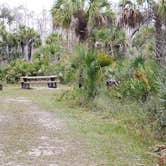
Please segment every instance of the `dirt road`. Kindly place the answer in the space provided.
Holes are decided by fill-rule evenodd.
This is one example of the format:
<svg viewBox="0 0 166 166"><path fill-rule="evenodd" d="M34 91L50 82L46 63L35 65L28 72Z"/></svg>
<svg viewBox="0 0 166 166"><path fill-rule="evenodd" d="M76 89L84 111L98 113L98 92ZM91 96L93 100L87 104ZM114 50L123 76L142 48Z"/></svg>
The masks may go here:
<svg viewBox="0 0 166 166"><path fill-rule="evenodd" d="M0 165L3 166L96 166L88 154L87 149L87 144L78 137L72 133L68 127L66 122L58 118L57 117L55 112L49 112L45 110L41 110L38 105L35 104L30 100L26 98L22 97L13 98L9 96L5 97L0 96Z"/></svg>

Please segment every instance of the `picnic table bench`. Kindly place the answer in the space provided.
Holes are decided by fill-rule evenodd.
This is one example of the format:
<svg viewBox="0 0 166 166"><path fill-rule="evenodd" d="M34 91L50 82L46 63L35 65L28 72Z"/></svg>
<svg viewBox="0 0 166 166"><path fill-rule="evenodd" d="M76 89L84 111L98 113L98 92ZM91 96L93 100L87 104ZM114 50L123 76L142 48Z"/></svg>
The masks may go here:
<svg viewBox="0 0 166 166"><path fill-rule="evenodd" d="M28 76L22 77L20 78L21 82L21 87L24 89L30 89L30 85L33 84L47 84L49 88L57 88L57 82L58 84L57 76L53 75L51 76Z"/></svg>

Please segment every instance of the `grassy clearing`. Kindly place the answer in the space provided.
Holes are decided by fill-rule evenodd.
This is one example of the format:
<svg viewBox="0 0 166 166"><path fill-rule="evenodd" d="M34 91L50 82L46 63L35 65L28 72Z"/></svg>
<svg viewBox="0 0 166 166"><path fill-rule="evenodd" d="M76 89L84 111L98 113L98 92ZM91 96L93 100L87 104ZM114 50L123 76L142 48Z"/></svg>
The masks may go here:
<svg viewBox="0 0 166 166"><path fill-rule="evenodd" d="M52 90L23 90L16 86L7 86L0 94L1 96L20 97L26 97L30 98L42 108L46 109L49 111L56 111L59 118L65 119L69 125L75 132L79 134L91 145L94 157L100 162L100 160L104 161L103 165L106 166L135 166L141 164L149 165L150 166L156 163L158 161L147 153L152 151L151 147L157 144L165 144L162 142L160 142L154 139L150 130L150 126L145 125L146 117L144 113L140 111L140 107L134 103L130 103L130 105L124 105L121 103L116 103L112 102L107 105L109 111L111 107L113 112L105 111L98 111L100 107L92 107L92 112L89 107L85 109L79 107L73 104L66 100L58 101L57 99L61 93L65 91L65 87L60 87L60 89ZM103 97L96 99L96 103L102 107L103 104L106 103L106 99Z"/></svg>

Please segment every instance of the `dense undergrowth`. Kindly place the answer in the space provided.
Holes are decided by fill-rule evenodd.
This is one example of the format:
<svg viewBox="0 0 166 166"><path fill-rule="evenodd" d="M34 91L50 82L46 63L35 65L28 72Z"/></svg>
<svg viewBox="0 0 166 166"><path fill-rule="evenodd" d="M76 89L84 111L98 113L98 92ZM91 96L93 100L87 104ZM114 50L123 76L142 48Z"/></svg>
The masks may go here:
<svg viewBox="0 0 166 166"><path fill-rule="evenodd" d="M141 120L142 122L133 121L133 126L138 127L140 131L146 129L145 125L150 131L146 133L156 138L161 139L165 139L166 135L166 108L165 104L166 98L165 83L165 68L161 65L157 64L155 60L141 56L133 57L130 59L116 59L104 53L95 51L89 51L82 47L78 47L74 56L72 56L71 60L66 63L59 62L57 65L50 63L49 58L45 56L30 63L24 60L17 60L9 65L0 66L0 76L1 80L5 80L9 83L14 83L18 82L21 76L30 75L38 75L59 74L62 83L68 84L71 88L59 96L59 100L68 100L79 106L85 107L102 112L111 112L113 116L118 113L123 115L123 112L135 112L135 114L142 115L138 121ZM116 80L120 82L117 86L107 87L105 81L110 79Z"/></svg>

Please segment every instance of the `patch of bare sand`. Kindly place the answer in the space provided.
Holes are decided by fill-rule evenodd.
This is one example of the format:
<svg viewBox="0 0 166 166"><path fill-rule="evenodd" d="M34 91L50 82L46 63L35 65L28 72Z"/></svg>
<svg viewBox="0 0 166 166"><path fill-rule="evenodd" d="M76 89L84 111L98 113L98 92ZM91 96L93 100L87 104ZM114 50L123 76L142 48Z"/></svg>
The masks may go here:
<svg viewBox="0 0 166 166"><path fill-rule="evenodd" d="M54 112L49 112L42 110L30 100L23 97L18 97L20 98L12 99L13 98L0 99L0 161L0 165L5 166L94 166L96 165L93 160L93 155L90 155L87 149L89 148L87 143L82 140L69 129L66 122L58 118Z"/></svg>

